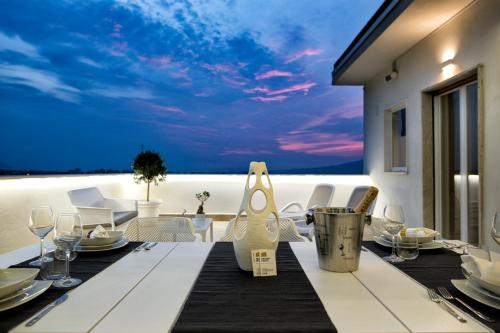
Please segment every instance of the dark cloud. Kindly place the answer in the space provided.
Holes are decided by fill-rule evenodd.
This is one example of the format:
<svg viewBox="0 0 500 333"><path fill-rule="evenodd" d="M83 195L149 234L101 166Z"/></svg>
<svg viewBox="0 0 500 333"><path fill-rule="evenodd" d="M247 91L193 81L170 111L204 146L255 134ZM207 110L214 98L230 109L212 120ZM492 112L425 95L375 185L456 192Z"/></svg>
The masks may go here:
<svg viewBox="0 0 500 333"><path fill-rule="evenodd" d="M166 2L104 1L32 1L6 0L0 8L0 111L2 116L0 140L11 143L0 147L0 156L13 168L63 169L128 168L133 157L142 145L162 152L168 160L170 169L178 171L218 171L244 169L250 160L262 158L278 169L330 165L363 157L358 143L362 142L362 94L360 88L333 88L329 85L331 65L377 7L378 1L245 1L215 2L183 1Z"/></svg>

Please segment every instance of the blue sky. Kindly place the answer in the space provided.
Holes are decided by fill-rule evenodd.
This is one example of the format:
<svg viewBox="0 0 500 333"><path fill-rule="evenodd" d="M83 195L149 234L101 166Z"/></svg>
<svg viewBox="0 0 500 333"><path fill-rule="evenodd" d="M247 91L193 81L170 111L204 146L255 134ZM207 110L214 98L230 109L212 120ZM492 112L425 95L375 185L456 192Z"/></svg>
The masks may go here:
<svg viewBox="0 0 500 333"><path fill-rule="evenodd" d="M0 11L0 167L53 170L110 168L128 169L141 146L160 152L171 171L206 172L245 169L251 160L265 160L271 170L333 165L362 158L362 89L358 87L331 87L330 82L333 63L379 6L381 1L320 0L310 1L244 0L214 1L37 1L3 0Z"/></svg>

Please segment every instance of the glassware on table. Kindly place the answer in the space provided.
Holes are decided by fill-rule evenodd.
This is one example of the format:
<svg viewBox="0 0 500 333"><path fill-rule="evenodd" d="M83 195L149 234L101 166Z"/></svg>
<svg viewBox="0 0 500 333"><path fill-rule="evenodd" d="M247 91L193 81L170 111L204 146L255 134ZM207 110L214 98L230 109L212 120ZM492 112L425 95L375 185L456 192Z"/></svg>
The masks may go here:
<svg viewBox="0 0 500 333"><path fill-rule="evenodd" d="M415 237L415 239L411 239L404 242L402 241L398 241L397 246L397 256L405 260L412 260L416 259L419 255L419 248L418 237Z"/></svg>
<svg viewBox="0 0 500 333"><path fill-rule="evenodd" d="M402 207L398 205L387 205L384 209L384 219L382 223L384 229L391 235L392 241L392 251L391 255L383 258L386 262L387 261L391 263L397 263L405 260L396 255L396 237L399 233L404 227L404 215Z"/></svg>
<svg viewBox="0 0 500 333"><path fill-rule="evenodd" d="M32 209L29 221L28 226L31 232L35 235L40 238L40 256L38 259L31 262L28 264L31 266L41 267L42 261L45 260L50 261L54 259L45 256L44 245L44 238L51 232L54 227L54 218L52 209L48 206L43 206Z"/></svg>
<svg viewBox="0 0 500 333"><path fill-rule="evenodd" d="M495 212L492 223L491 230L490 228L490 233L491 237L495 240L496 243L500 245L500 212Z"/></svg>
<svg viewBox="0 0 500 333"><path fill-rule="evenodd" d="M79 279L70 277L69 270L69 264L71 252L81 240L83 235L83 230L79 215L77 214L59 214L56 220L54 230L54 238L53 240L56 245L65 252L66 256L65 265L65 274L63 278L55 281L53 286L57 288L67 288L75 286L83 282Z"/></svg>

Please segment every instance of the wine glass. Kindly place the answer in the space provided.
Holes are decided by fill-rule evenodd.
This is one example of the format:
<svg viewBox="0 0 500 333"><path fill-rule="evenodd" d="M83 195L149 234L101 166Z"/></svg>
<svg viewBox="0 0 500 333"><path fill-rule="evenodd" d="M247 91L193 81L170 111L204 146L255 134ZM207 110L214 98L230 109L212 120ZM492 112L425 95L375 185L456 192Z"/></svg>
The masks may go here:
<svg viewBox="0 0 500 333"><path fill-rule="evenodd" d="M66 256L65 261L65 274L63 278L54 282L53 286L59 288L67 288L75 286L83 282L79 279L70 277L69 272L69 264L71 252L80 241L83 235L83 230L79 215L77 214L70 214L66 213L64 214L59 214L56 220L54 230L54 238L53 240L56 245L65 252Z"/></svg>
<svg viewBox="0 0 500 333"><path fill-rule="evenodd" d="M496 243L500 245L500 212L495 212L493 219L491 228L490 233L491 237L495 240Z"/></svg>
<svg viewBox="0 0 500 333"><path fill-rule="evenodd" d="M30 231L40 239L40 258L29 263L30 266L42 267L42 261L51 262L53 259L45 256L44 245L44 239L47 235L54 227L54 220L52 208L48 206L43 206L32 209L28 225Z"/></svg>
<svg viewBox="0 0 500 333"><path fill-rule="evenodd" d="M397 263L405 260L396 255L395 250L396 235L404 228L404 215L402 207L398 205L387 205L384 209L384 217L383 226L386 231L392 236L392 251L391 255L383 258L386 261L392 263Z"/></svg>

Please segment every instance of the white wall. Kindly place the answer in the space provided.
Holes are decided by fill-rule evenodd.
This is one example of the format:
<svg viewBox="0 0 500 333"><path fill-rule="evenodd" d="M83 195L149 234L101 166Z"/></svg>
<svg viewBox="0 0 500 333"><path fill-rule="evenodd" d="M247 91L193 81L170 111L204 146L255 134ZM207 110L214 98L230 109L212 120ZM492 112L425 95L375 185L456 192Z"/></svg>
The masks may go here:
<svg viewBox="0 0 500 333"><path fill-rule="evenodd" d="M375 185L380 187L381 193L375 214L379 213L386 202L398 202L404 207L409 225L423 225L423 157L422 144L423 140L422 115L422 91L447 79L441 68L443 54L449 50L455 51L455 70L452 76L484 64L485 128L484 191L485 195L483 215L488 226L495 211L500 211L500 50L500 1L477 1L445 25L423 40L398 59L399 77L391 82L385 82L384 77L391 69L387 69L365 84L365 170L371 177ZM409 152L408 160L409 166L409 173L405 175L384 173L384 110L405 100L407 101L408 142ZM499 247L485 234L490 228L486 227L483 234L484 239L488 239L488 246L499 251Z"/></svg>
<svg viewBox="0 0 500 333"><path fill-rule="evenodd" d="M37 238L28 231L27 225L31 208L42 205L49 205L57 212L70 212L75 211L66 194L68 190L85 187L98 186L105 196L135 199L145 199L145 184L137 185L130 174L123 175L38 177L6 179L0 179L0 253L6 252L16 248L36 242ZM205 205L205 212L211 213L236 214L242 198L246 177L245 175L167 175L167 181L151 189L151 198L161 198L164 203L161 209L161 213L180 213L185 209L190 213L196 212L198 204L194 194L207 189L212 195ZM273 185L276 203L279 208L291 201L298 201L305 205L315 185L319 183L330 183L336 185L336 190L332 204L336 206L344 206L352 190L355 186L371 184L370 178L366 176L321 176L311 175L297 176L271 175L271 181Z"/></svg>

